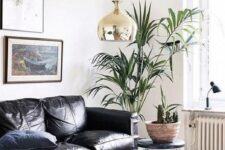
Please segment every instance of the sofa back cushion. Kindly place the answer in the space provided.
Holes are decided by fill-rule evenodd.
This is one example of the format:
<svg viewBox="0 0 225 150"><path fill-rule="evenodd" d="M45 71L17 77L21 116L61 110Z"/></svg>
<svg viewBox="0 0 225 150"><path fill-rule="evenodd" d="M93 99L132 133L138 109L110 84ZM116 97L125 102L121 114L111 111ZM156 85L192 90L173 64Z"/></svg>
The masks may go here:
<svg viewBox="0 0 225 150"><path fill-rule="evenodd" d="M80 96L59 96L57 97L51 97L43 99L43 103L46 116L46 130L56 136L59 140L78 132L84 130L86 123L86 115L85 104L83 98Z"/></svg>
<svg viewBox="0 0 225 150"><path fill-rule="evenodd" d="M16 130L26 130L41 131L45 131L44 111L42 107L41 101L37 99L30 99L26 98L28 99L23 99L11 101L8 101L0 102L0 136L2 136L9 131Z"/></svg>

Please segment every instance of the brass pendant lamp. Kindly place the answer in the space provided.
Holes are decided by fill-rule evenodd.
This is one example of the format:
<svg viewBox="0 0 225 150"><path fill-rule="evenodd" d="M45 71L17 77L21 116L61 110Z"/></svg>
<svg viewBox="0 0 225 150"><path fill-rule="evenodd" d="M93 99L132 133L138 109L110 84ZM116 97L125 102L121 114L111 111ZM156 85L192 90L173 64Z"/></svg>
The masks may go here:
<svg viewBox="0 0 225 150"><path fill-rule="evenodd" d="M120 0L113 0L112 2L114 3L115 7L113 11L113 12L102 18L102 20L100 20L98 27L98 35L100 40L105 41L133 41L135 38L137 30L137 26L133 19L125 13L120 10L119 5Z"/></svg>

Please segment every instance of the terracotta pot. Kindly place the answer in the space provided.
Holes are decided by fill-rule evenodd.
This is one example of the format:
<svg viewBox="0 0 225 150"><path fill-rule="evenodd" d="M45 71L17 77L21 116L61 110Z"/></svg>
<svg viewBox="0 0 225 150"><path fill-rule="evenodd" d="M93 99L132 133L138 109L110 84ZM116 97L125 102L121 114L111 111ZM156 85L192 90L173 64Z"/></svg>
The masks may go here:
<svg viewBox="0 0 225 150"><path fill-rule="evenodd" d="M169 143L173 142L173 141L178 135L180 126L180 122L174 123L162 124L158 124L150 122L145 122L147 131L150 137L154 143Z"/></svg>

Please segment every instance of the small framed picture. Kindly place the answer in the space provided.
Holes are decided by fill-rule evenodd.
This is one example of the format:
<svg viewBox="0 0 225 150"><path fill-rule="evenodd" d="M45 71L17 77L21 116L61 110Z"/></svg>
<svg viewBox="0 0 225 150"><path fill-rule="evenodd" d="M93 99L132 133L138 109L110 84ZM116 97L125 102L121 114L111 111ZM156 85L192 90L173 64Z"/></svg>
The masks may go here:
<svg viewBox="0 0 225 150"><path fill-rule="evenodd" d="M29 32L44 32L44 0L0 0L1 4L0 4L1 9L2 9L0 14L1 20L1 29L8 30L26 31Z"/></svg>
<svg viewBox="0 0 225 150"><path fill-rule="evenodd" d="M4 83L25 83L56 82L62 82L62 78L63 44L63 40L49 39L30 38L20 37L14 37L6 36L5 39L5 65L4 63L5 68L5 72Z"/></svg>

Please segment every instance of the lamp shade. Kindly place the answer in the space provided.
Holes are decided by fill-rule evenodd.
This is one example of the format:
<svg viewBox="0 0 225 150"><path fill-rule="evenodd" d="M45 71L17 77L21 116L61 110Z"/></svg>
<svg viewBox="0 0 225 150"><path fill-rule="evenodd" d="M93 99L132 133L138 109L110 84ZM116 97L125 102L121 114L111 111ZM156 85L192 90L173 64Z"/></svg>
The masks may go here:
<svg viewBox="0 0 225 150"><path fill-rule="evenodd" d="M222 91L220 89L217 85L216 86L214 82L210 82L210 84L212 88L213 93L217 93Z"/></svg>
<svg viewBox="0 0 225 150"><path fill-rule="evenodd" d="M119 0L113 0L113 2L115 5L113 12L112 12L101 19L98 25L98 35L100 40L105 41L131 41L135 39L136 34L137 30L137 26L133 19L125 13L120 10L119 5Z"/></svg>

